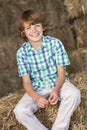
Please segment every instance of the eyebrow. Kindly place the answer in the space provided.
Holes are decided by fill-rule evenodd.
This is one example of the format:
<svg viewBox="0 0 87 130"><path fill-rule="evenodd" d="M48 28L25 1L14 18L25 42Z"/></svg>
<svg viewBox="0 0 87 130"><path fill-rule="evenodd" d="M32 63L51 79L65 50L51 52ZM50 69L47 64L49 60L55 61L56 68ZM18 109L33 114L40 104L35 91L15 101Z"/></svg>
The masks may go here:
<svg viewBox="0 0 87 130"><path fill-rule="evenodd" d="M25 27L23 28L27 28L31 26L32 25L36 25L41 23L34 23L36 24L32 24Z"/></svg>

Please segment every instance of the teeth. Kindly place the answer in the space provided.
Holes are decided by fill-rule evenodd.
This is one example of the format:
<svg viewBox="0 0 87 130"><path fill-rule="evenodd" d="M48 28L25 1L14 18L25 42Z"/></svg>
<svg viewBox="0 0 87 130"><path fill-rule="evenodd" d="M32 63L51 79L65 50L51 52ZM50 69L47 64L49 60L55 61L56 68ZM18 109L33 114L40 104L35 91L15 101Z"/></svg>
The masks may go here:
<svg viewBox="0 0 87 130"><path fill-rule="evenodd" d="M34 34L31 36L35 37L39 36L39 32L38 34Z"/></svg>

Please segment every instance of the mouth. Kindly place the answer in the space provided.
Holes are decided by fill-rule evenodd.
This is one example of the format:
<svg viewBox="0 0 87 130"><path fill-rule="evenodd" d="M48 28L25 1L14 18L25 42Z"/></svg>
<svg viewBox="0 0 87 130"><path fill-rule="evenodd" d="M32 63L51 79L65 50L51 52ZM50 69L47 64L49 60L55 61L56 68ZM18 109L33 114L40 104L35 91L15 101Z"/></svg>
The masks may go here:
<svg viewBox="0 0 87 130"><path fill-rule="evenodd" d="M33 37L37 37L41 34L40 33L36 33L31 35Z"/></svg>

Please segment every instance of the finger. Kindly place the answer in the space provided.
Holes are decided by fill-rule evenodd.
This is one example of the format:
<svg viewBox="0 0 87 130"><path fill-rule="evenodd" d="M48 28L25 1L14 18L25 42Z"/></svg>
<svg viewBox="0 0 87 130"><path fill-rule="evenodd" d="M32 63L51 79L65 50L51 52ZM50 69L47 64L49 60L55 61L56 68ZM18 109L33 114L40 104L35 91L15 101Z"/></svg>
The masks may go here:
<svg viewBox="0 0 87 130"><path fill-rule="evenodd" d="M49 103L52 105L56 105L58 103L54 102L56 103Z"/></svg>
<svg viewBox="0 0 87 130"><path fill-rule="evenodd" d="M48 103L48 101L43 99L38 102L41 104L47 105Z"/></svg>
<svg viewBox="0 0 87 130"><path fill-rule="evenodd" d="M41 103L38 103L39 107L41 108L45 108L45 104Z"/></svg>
<svg viewBox="0 0 87 130"><path fill-rule="evenodd" d="M58 102L58 98L56 97L55 97L51 100L50 101L51 103Z"/></svg>
<svg viewBox="0 0 87 130"><path fill-rule="evenodd" d="M53 96L49 95L51 96L47 99L50 101L53 99Z"/></svg>
<svg viewBox="0 0 87 130"><path fill-rule="evenodd" d="M48 100L44 99L43 102L44 104L48 104Z"/></svg>
<svg viewBox="0 0 87 130"><path fill-rule="evenodd" d="M55 100L51 100L50 103L51 104L57 102Z"/></svg>
<svg viewBox="0 0 87 130"><path fill-rule="evenodd" d="M53 102L50 102L51 105L55 105L59 102L57 100Z"/></svg>
<svg viewBox="0 0 87 130"><path fill-rule="evenodd" d="M56 97L52 96L49 100L53 102L54 101L56 100Z"/></svg>

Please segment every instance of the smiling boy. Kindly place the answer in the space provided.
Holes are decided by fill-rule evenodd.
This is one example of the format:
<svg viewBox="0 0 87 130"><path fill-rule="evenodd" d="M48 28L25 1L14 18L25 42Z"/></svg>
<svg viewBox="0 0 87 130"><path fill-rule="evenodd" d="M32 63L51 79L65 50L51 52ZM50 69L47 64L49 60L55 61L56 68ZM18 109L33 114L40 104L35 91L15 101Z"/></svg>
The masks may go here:
<svg viewBox="0 0 87 130"><path fill-rule="evenodd" d="M33 10L28 10L24 12L23 13L20 24L20 30L22 35L25 39L26 40L17 52L17 58L18 72L20 77L22 77L23 85L24 88L26 93L24 95L17 105L14 110L14 112L18 121L24 125L28 130L48 130L36 117L34 114L39 108L45 108L48 104L54 105L58 103L58 101L60 101L60 105L59 107L57 116L55 121L52 127L52 130L68 130L69 126L70 118L72 114L80 102L80 92L74 85L70 83L69 79L65 70L66 65L70 64L67 53L62 43L59 39L53 37L47 36L44 35L45 28L44 23L44 18L41 12Z"/></svg>

